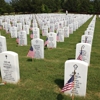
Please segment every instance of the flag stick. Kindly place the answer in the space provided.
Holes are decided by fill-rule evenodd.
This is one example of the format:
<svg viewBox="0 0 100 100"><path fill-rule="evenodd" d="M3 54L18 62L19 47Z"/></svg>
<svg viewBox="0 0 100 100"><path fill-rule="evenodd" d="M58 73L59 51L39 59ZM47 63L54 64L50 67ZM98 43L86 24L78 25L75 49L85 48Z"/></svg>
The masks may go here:
<svg viewBox="0 0 100 100"><path fill-rule="evenodd" d="M16 46L18 47L18 43L16 43L17 45Z"/></svg>
<svg viewBox="0 0 100 100"><path fill-rule="evenodd" d="M74 100L74 87L73 85L72 96L72 100ZM75 75L76 73L74 69L74 71L74 81L75 79Z"/></svg>

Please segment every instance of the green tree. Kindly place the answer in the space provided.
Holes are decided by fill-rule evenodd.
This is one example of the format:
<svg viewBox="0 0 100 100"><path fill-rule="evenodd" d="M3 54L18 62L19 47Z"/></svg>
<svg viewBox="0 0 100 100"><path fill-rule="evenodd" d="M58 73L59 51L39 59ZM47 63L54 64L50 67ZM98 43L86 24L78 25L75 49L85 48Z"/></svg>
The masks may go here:
<svg viewBox="0 0 100 100"><path fill-rule="evenodd" d="M5 7L6 4L4 0L0 0L0 14L4 14L6 10Z"/></svg>

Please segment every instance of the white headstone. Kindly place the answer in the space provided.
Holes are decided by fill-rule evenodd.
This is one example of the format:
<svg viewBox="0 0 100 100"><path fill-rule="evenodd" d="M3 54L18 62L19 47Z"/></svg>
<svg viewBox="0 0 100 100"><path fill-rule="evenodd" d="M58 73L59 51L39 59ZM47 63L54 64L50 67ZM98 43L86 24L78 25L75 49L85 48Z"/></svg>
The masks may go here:
<svg viewBox="0 0 100 100"><path fill-rule="evenodd" d="M88 35L82 35L81 39L81 43L88 43L92 45L93 37L94 36Z"/></svg>
<svg viewBox="0 0 100 100"><path fill-rule="evenodd" d="M0 54L0 59L1 73L3 83L4 82L17 84L15 83L19 82L20 78L19 69L19 65L18 54L14 52L10 51L6 51Z"/></svg>
<svg viewBox="0 0 100 100"><path fill-rule="evenodd" d="M48 27L47 26L43 26L42 29L42 34L43 36L47 36L48 32Z"/></svg>
<svg viewBox="0 0 100 100"><path fill-rule="evenodd" d="M87 30L92 30L94 33L94 27L88 27Z"/></svg>
<svg viewBox="0 0 100 100"><path fill-rule="evenodd" d="M17 30L20 31L22 30L22 23L17 23Z"/></svg>
<svg viewBox="0 0 100 100"><path fill-rule="evenodd" d="M50 32L54 32L54 24L50 24L49 31Z"/></svg>
<svg viewBox="0 0 100 100"><path fill-rule="evenodd" d="M61 29L61 28L57 30L57 42L64 42L64 29Z"/></svg>
<svg viewBox="0 0 100 100"><path fill-rule="evenodd" d="M56 43L57 45L56 41L56 37L57 37L56 33L52 32L51 32L49 33L48 34L48 42L47 47L50 48L56 48Z"/></svg>
<svg viewBox="0 0 100 100"><path fill-rule="evenodd" d="M85 33L85 35L89 35L93 36L94 34L93 30L86 30Z"/></svg>
<svg viewBox="0 0 100 100"><path fill-rule="evenodd" d="M19 44L20 46L27 45L27 36L26 31L20 31L19 34Z"/></svg>
<svg viewBox="0 0 100 100"><path fill-rule="evenodd" d="M78 29L79 28L78 21L76 21L76 29Z"/></svg>
<svg viewBox="0 0 100 100"><path fill-rule="evenodd" d="M77 25L76 27L76 22L73 22L73 31L76 31L76 29Z"/></svg>
<svg viewBox="0 0 100 100"><path fill-rule="evenodd" d="M44 57L44 40L37 38L36 39L32 39L31 42L31 44L33 48L34 53L34 57L33 58L39 59L43 59Z"/></svg>
<svg viewBox="0 0 100 100"><path fill-rule="evenodd" d="M6 32L9 33L10 33L11 24L7 24L7 28Z"/></svg>
<svg viewBox="0 0 100 100"><path fill-rule="evenodd" d="M59 23L57 21L55 24L55 30L57 30L59 26Z"/></svg>
<svg viewBox="0 0 100 100"><path fill-rule="evenodd" d="M37 27L33 28L32 32L33 30L33 39L36 38L40 38L40 33L39 28L35 28Z"/></svg>
<svg viewBox="0 0 100 100"><path fill-rule="evenodd" d="M29 21L24 22L27 24L25 25L29 25L30 28L31 22Z"/></svg>
<svg viewBox="0 0 100 100"><path fill-rule="evenodd" d="M11 38L17 38L17 27L14 26L10 28L11 36Z"/></svg>
<svg viewBox="0 0 100 100"><path fill-rule="evenodd" d="M67 95L67 94L71 95L80 96L84 96L85 98L86 94L87 80L88 66L89 65L85 62L77 60L67 60L65 63L64 78L64 86L69 83L69 84L73 84L74 82L74 85L66 85L70 87L67 87L67 90L63 93ZM69 82L68 83L69 80L71 81ZM69 79L73 79L71 80Z"/></svg>
<svg viewBox="0 0 100 100"><path fill-rule="evenodd" d="M0 53L3 53L1 52L7 51L6 38L4 36L0 36Z"/></svg>
<svg viewBox="0 0 100 100"><path fill-rule="evenodd" d="M68 20L65 20L65 26L68 26Z"/></svg>
<svg viewBox="0 0 100 100"><path fill-rule="evenodd" d="M3 25L3 27L6 31L7 29L7 22L4 22Z"/></svg>
<svg viewBox="0 0 100 100"><path fill-rule="evenodd" d="M69 26L65 26L67 27L64 27L64 37L69 37Z"/></svg>
<svg viewBox="0 0 100 100"><path fill-rule="evenodd" d="M90 64L90 60L91 50L91 45L87 43L78 43L76 46L76 55L75 59L83 61L88 63L89 64Z"/></svg>
<svg viewBox="0 0 100 100"><path fill-rule="evenodd" d="M17 21L12 21L12 25L17 27Z"/></svg>
<svg viewBox="0 0 100 100"><path fill-rule="evenodd" d="M38 27L37 23L35 22L33 22L33 27Z"/></svg>
<svg viewBox="0 0 100 100"><path fill-rule="evenodd" d="M69 24L69 33L72 34L73 34L73 23Z"/></svg>
<svg viewBox="0 0 100 100"><path fill-rule="evenodd" d="M26 32L26 34L29 34L29 25L23 25L23 30L27 31Z"/></svg>
<svg viewBox="0 0 100 100"><path fill-rule="evenodd" d="M59 27L57 28L63 28L63 21L60 21L59 23Z"/></svg>

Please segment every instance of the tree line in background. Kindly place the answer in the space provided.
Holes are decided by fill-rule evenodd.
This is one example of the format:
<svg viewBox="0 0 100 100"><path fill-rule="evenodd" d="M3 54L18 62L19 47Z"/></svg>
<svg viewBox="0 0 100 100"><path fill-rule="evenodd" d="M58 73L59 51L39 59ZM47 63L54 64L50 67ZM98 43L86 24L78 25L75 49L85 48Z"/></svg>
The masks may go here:
<svg viewBox="0 0 100 100"><path fill-rule="evenodd" d="M66 12L64 11L68 10L68 12L73 13L84 13L95 14L99 14L100 12L100 0L10 0L12 1L8 3L6 2L4 1L6 0L0 0L0 13L1 15L6 13L9 14L13 12L16 13L47 13L62 12Z"/></svg>

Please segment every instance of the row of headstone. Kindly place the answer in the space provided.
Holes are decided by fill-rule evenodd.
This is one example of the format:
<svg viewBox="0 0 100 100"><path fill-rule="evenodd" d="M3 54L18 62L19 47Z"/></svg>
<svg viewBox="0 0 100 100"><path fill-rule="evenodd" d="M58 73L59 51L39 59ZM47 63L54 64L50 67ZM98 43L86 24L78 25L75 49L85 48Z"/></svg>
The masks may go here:
<svg viewBox="0 0 100 100"><path fill-rule="evenodd" d="M75 16L76 15L67 15L67 18L65 15L59 16L61 17L55 16L51 17L50 15L49 18L50 16L49 20L48 17L46 18L47 17L44 18L45 15L37 15L36 18L37 16L37 20L39 24L41 30L43 30L42 33L43 31L42 36L44 32L45 33L46 31L46 34L48 29L48 32L55 32L56 30L56 33L59 29L66 28L65 31L67 32L65 33L69 32L70 35L71 33L72 35L73 31L77 31L75 30L79 28L77 27L80 27L85 21L86 23L86 21L90 16L86 18L86 16L79 15ZM50 19L51 19L53 20L51 22ZM79 17L81 16L81 18ZM67 29L68 31L66 31ZM69 30L68 29L69 27Z"/></svg>
<svg viewBox="0 0 100 100"><path fill-rule="evenodd" d="M0 35L0 68L1 74L2 82L6 83L10 83L17 84L20 80L19 64L18 54L16 53L11 51L7 51L6 38L6 37ZM11 35L13 37L15 37L15 33L13 36L13 31ZM0 21L0 25L3 25L1 23L3 22ZM5 26L6 28L6 25Z"/></svg>
<svg viewBox="0 0 100 100"><path fill-rule="evenodd" d="M65 64L65 70L64 83L65 85L63 89L62 88L62 92L64 92L66 94L77 95L81 96L85 96L86 94L86 89L87 79L88 67L88 63L84 62L85 61L75 60L68 60L70 61L66 61ZM48 35L48 42L47 46L51 48L51 46L52 48L55 43L56 46L56 42L57 41L53 42L53 40L56 40L56 35L57 34L51 31ZM33 48L33 51L38 52L38 53L39 54L40 54L39 51L40 45L35 45L39 42L36 43L36 41L40 40L39 39L33 39L31 43ZM87 54L86 56L86 50L83 49L85 48L85 49L89 50L91 49L82 45L81 47L79 44L80 48L78 52L80 52L81 49L83 53L84 50L84 55L85 56L89 57L88 56ZM72 87L67 87L70 83L69 84L70 80L73 84L72 83ZM60 33L58 33L62 31L62 29L57 33L61 34ZM40 58L40 55L37 56L39 57L36 58ZM37 55L38 54L37 53L35 54L33 55ZM42 42L40 39L41 42L39 43L43 43ZM61 32L63 33L65 32ZM61 40L63 40L62 38ZM40 44L42 45L44 44ZM87 45L89 45L88 43ZM36 49L37 47L38 49ZM84 78L84 82L83 80ZM72 80L74 81L71 81ZM72 89L69 89L70 88Z"/></svg>
<svg viewBox="0 0 100 100"><path fill-rule="evenodd" d="M17 84L18 83L20 79L19 64L18 54L14 52L10 51L7 51L6 38L7 37L1 36L0 37L0 68L1 74L2 82L7 83L12 83Z"/></svg>
<svg viewBox="0 0 100 100"><path fill-rule="evenodd" d="M0 19L0 25L4 26L3 27L3 29L5 29L7 33L10 33L11 34L11 38L15 38L19 37L19 32L22 31L26 31L26 35L27 34L31 33L29 31L29 29L32 23L30 22L33 20L33 16L35 15L16 15L14 16L1 16ZM25 41L27 41L26 39Z"/></svg>
<svg viewBox="0 0 100 100"><path fill-rule="evenodd" d="M55 42L64 42L64 35L67 37L69 37L69 26L64 27L64 29L61 25L62 28L57 29L57 33L54 32L54 28L52 26L51 28L51 32L48 33L48 26L45 25L42 31L42 35L45 36L47 36L45 43L44 41L44 46L40 48L44 48L45 45L47 45L47 48L56 48L57 47L57 43ZM32 29L32 34L30 35L32 38L32 40L31 41L35 40L36 41L40 41L39 37L40 39L40 35L39 31L36 31L40 29L36 27ZM27 56L34 58L42 58L40 57L35 57L34 55L36 55L36 49L35 51L34 46L31 46L34 45L35 45L35 43L34 41L32 45L32 42L31 45L30 49ZM32 54L33 56L29 55L31 54L30 52L30 51L34 52ZM89 17L86 19L84 18L85 20L84 23L87 19L88 21L88 18L91 18ZM41 43L43 42L38 42ZM41 49L40 51L42 52ZM43 54L45 53L40 53ZM39 52L38 54L40 54Z"/></svg>
<svg viewBox="0 0 100 100"><path fill-rule="evenodd" d="M3 82L13 83L17 83L18 82L20 78L19 71L19 67L18 54L14 52L10 51L5 51L1 53L0 54L0 59L3 59L1 60L0 60L1 74ZM37 25L34 24L33 26L36 28L33 28L33 32L35 32L36 32L36 35L35 34L35 33L34 33L33 37L34 37L31 41L31 45L34 52L33 55L33 57L39 59L43 59L44 57L44 40L40 39L38 38L40 38L39 35L40 35L39 32L39 28L38 30ZM19 38L19 45L27 45L27 35L26 31L22 30L21 24L19 22L17 29L15 25L14 27L16 28L12 28L10 31L14 30L12 31L16 30L18 31L18 33L15 31L15 32L11 32L11 36L12 38L16 38L16 36ZM56 48L56 42L57 34L53 32L50 32L48 35L48 48ZM62 38L57 40L63 42L64 40L64 29L61 29L58 32L61 36L60 38ZM2 43L3 41L1 38L0 40L2 40L1 45L0 46L3 47L6 45L6 41L5 44ZM7 25L7 23L5 23L4 24L4 29L6 29ZM9 24L9 20L6 19L5 19L5 22L7 21ZM63 25L61 25L61 28L63 27ZM22 19L22 23L24 23L23 21ZM19 21L21 21L20 18ZM63 33L63 37L62 35ZM3 50L2 48L1 50ZM70 22L71 24L71 21ZM21 30L23 31L20 31ZM16 34L17 33L17 36Z"/></svg>
<svg viewBox="0 0 100 100"><path fill-rule="evenodd" d="M43 14L44 17L42 17L42 14L40 14L35 15L28 15L22 16L24 15L16 16L11 16L7 17L9 16L3 17L1 19L1 24L6 31L11 33L11 38L17 38L16 40L20 41L17 43L22 46L25 45L27 45L27 35L25 35L30 33L29 32L29 26L30 28L32 24L32 32L31 37L32 39L36 38L40 38L40 32L41 26L39 30L39 27L38 29L37 20L40 24L40 18L42 20L44 24L42 24L43 28L42 31L43 36L50 36L48 35L50 32L54 32L56 27L56 29L57 39L56 37L57 42L64 42L64 37L69 37L69 34L72 34L73 32L74 31L83 24L79 24L81 21L78 22L79 19L80 21L80 18L84 19L83 22L83 23L90 17L92 16L88 15L82 15L67 14L67 18L65 15L66 14L60 14L59 13L60 17L58 17L58 14ZM26 23L28 22L28 19L30 24ZM23 33L26 33L24 34L23 35L22 37L22 32ZM40 26L41 24L38 25ZM81 17L79 16L83 16Z"/></svg>
<svg viewBox="0 0 100 100"><path fill-rule="evenodd" d="M68 94L72 96L84 96L84 97L86 96L87 80L88 71L88 67L90 63L91 48L93 39L93 37L94 31L91 32L93 32L93 33L89 34L83 35L82 34L81 43L78 43L76 46L76 55L75 60L68 60L65 62L64 75L64 86L61 91L65 93L64 94L68 95ZM87 29L88 31L90 28L90 27L94 30L95 27L96 16L94 16L92 20ZM92 39L88 36L91 35L92 35Z"/></svg>
<svg viewBox="0 0 100 100"><path fill-rule="evenodd" d="M81 43L78 43L76 46L76 55L75 59L87 62L88 64L89 65L90 65L90 61L91 53L92 45L94 33L94 30L95 26L96 16L94 16L92 20L88 26L88 27L85 32L84 35L81 36ZM91 31L91 29L92 29L92 30ZM87 31L87 32L86 33L86 31Z"/></svg>
<svg viewBox="0 0 100 100"><path fill-rule="evenodd" d="M85 15L81 15L68 14L66 18L65 14L60 14L60 16L57 14L40 14L40 17L39 14L35 15L29 15L25 16L27 15L12 16L7 17L7 16L1 18L0 22L1 20L1 23L0 24L4 26L2 27L7 30L11 21L12 24L10 25L18 27L17 28L17 30L21 30L23 25L23 28L25 24L26 25L30 27L32 26L33 27L38 27L36 20L37 17L38 22L42 24L38 24L41 26L40 28L43 26L48 25L49 30L51 25L51 27L52 27L57 25L59 29L60 28L61 28L68 25L69 23L70 25L73 21L75 23L71 26L74 26L74 31L78 26L79 24L79 27L82 23L82 21L77 21L81 19L80 16L82 16L83 20L82 18L83 21ZM89 17L90 15L89 16L87 15L85 16ZM56 23L55 24L55 25L52 24ZM31 22L32 20L32 24ZM54 31L54 28L53 29Z"/></svg>

